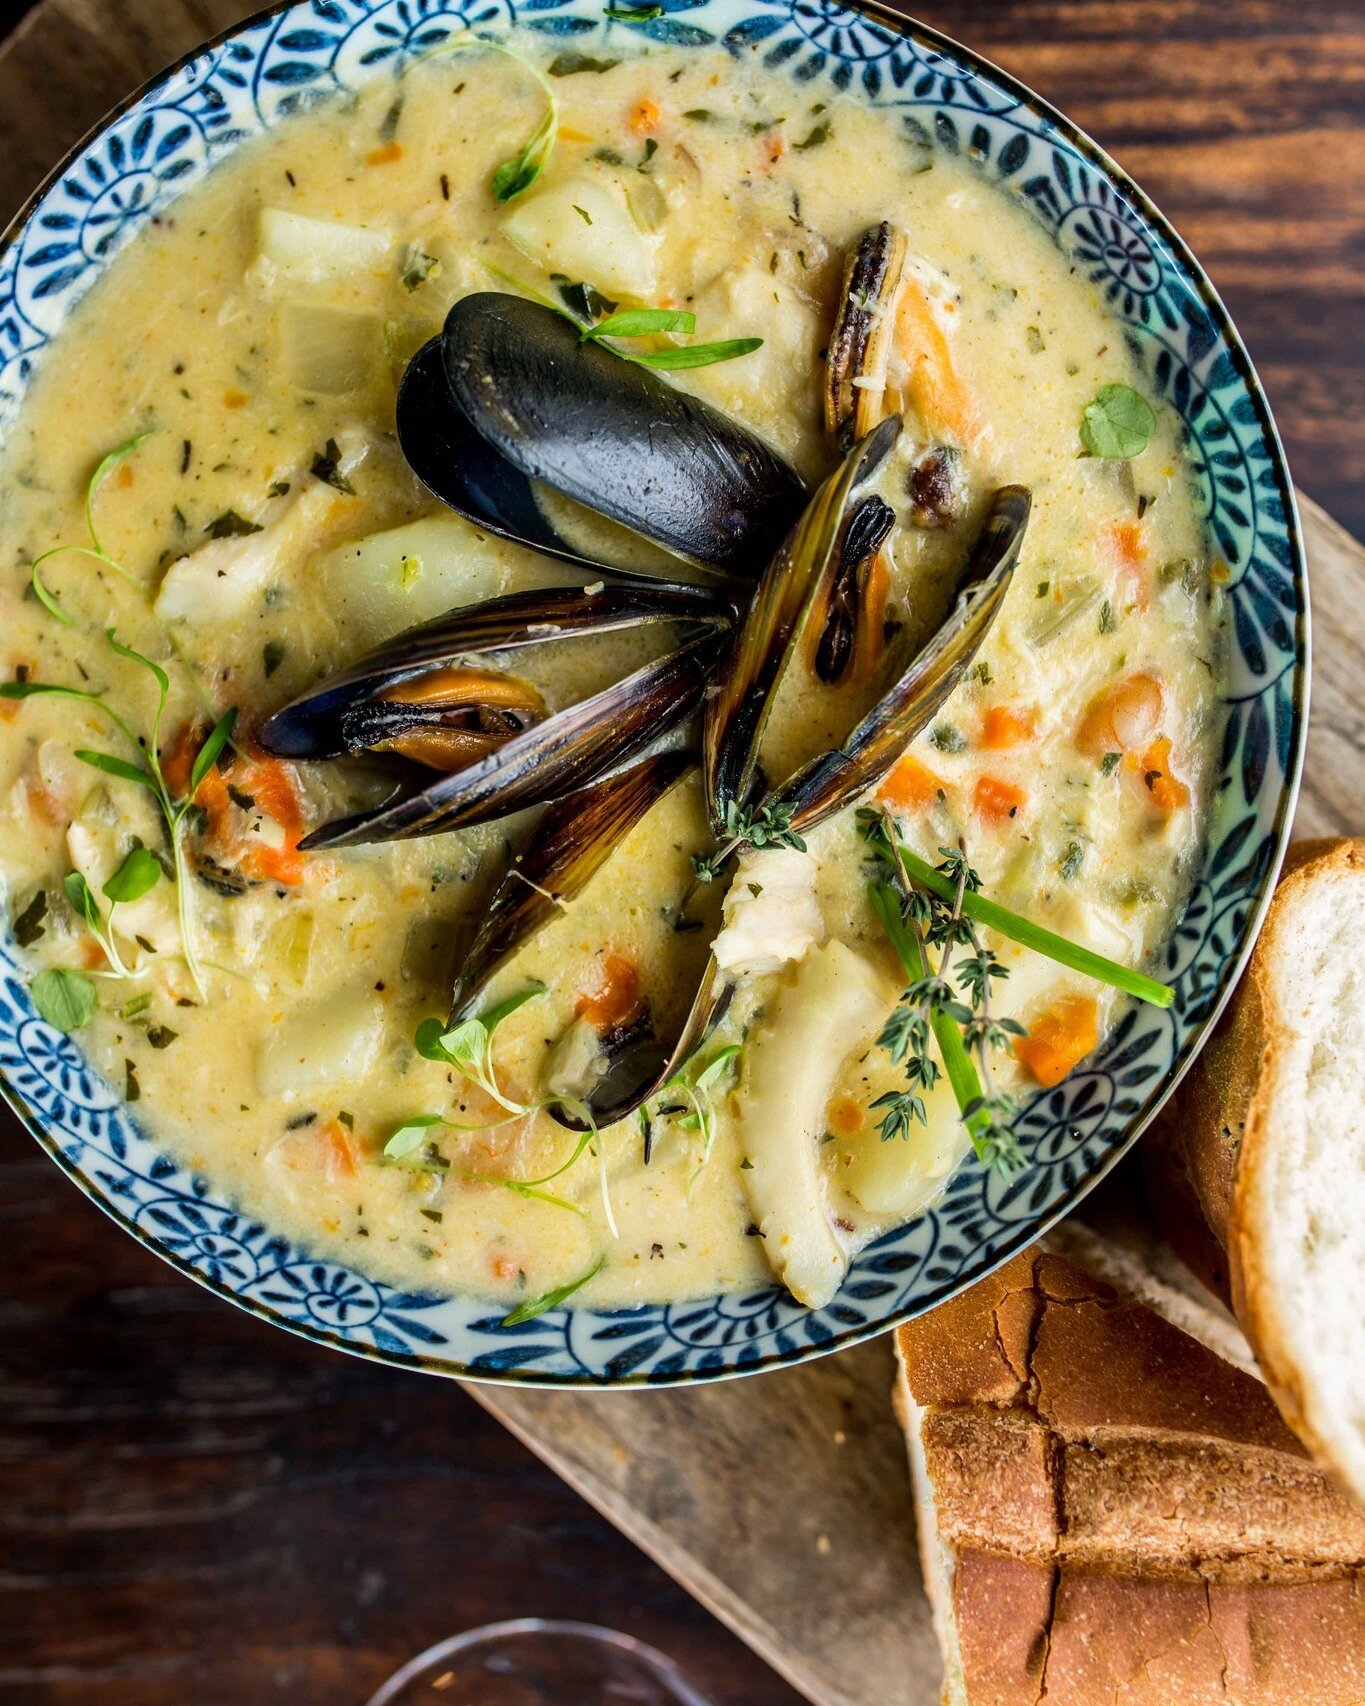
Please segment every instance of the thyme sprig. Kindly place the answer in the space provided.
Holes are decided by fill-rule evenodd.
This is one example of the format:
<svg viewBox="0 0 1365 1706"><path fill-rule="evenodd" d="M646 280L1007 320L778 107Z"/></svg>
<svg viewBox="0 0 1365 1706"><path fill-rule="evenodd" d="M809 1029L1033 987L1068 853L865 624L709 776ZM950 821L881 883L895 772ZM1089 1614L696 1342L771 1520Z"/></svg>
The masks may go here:
<svg viewBox="0 0 1365 1706"><path fill-rule="evenodd" d="M989 1007L989 983L1007 975L1006 969L980 942L962 911L962 896L980 884L962 855L953 864L952 900L911 889L902 871L894 826L884 814L869 808L858 812L859 829L870 853L869 903L897 953L908 984L877 1042L905 1072L908 1087L879 1096L872 1108L882 1112L880 1132L883 1141L907 1138L913 1123L928 1124L924 1096L946 1072L977 1157L1008 1176L1025 1164L1012 1127L1018 1111L1014 1098L996 1088L991 1071L991 1052L1023 1031L1014 1020L992 1018ZM969 946L971 954L954 966L949 961L956 946ZM937 1045L943 1069L930 1052L931 1038ZM940 950L936 964L930 955L933 948Z"/></svg>
<svg viewBox="0 0 1365 1706"><path fill-rule="evenodd" d="M710 855L693 854L692 863L698 884L714 881L733 854L749 847L758 850L783 847L805 852L805 839L792 827L793 805L780 801L768 801L755 806L744 806L732 799L727 803L724 813L725 840L719 850Z"/></svg>
<svg viewBox="0 0 1365 1706"><path fill-rule="evenodd" d="M112 626L104 634L112 651L148 672L156 685L157 703L149 734L144 740L100 695L64 685L30 681L0 682L0 698L20 700L37 696L68 699L85 705L104 716L130 749L130 759L102 751L77 748L74 757L104 773L145 788L153 795L169 839L172 874L177 896L177 917L183 955L197 994L204 999L202 969L195 945L189 902L189 889L184 847L184 827L198 791L230 739L237 715L234 707L219 717L200 747L192 763L189 786L184 799L176 800L164 776L160 750L162 725L170 690L169 678L162 667L133 648L120 643Z"/></svg>

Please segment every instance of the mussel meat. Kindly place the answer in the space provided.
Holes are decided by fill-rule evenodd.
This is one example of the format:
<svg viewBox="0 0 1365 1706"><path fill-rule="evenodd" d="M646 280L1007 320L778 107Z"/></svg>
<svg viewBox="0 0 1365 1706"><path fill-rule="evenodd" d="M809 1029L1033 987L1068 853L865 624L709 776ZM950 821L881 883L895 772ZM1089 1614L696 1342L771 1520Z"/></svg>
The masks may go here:
<svg viewBox="0 0 1365 1706"><path fill-rule="evenodd" d="M396 406L400 445L416 474L440 500L494 533L594 570L603 568L560 534L537 503L533 482L540 482L703 570L743 580L768 558L804 503L800 478L766 443L741 424L582 333L571 319L537 303L505 293L483 291L454 303L441 334L420 350L404 376Z"/></svg>
<svg viewBox="0 0 1365 1706"><path fill-rule="evenodd" d="M315 759L367 752L395 755L442 774L401 790L377 809L328 822L299 843L304 849L342 846L462 828L562 797L640 753L694 709L734 612L699 590L655 584L607 586L592 594L570 587L514 594L466 607L400 636L350 670L275 713L258 732L262 747L282 757ZM498 664L506 658L553 641L586 638L665 621L683 629L679 647L579 702L552 713L534 687Z"/></svg>

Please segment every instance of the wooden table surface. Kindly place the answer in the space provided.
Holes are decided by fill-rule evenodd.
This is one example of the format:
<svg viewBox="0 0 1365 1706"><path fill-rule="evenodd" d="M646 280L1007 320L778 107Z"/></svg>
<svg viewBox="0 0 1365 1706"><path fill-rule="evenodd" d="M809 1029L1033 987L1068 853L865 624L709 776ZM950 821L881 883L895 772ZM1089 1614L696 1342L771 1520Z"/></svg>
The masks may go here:
<svg viewBox="0 0 1365 1706"><path fill-rule="evenodd" d="M788 1706L798 1698L455 1387L382 1369L312 1347L254 1321L181 1279L106 1222L0 1112L0 1701L93 1706L250 1706L276 1698L307 1706L357 1706L380 1678L418 1647L479 1620L528 1613L590 1617L642 1634L673 1653L722 1706ZM1057 102L1110 148L1175 220L1221 288L1267 383L1299 484L1365 534L1365 268L1365 8L1350 0L929 0L917 15L973 44ZM72 139L148 71L249 8L229 0L46 0L19 27L0 63L0 218ZM602 1403L649 1403L648 1396L618 1395Z"/></svg>

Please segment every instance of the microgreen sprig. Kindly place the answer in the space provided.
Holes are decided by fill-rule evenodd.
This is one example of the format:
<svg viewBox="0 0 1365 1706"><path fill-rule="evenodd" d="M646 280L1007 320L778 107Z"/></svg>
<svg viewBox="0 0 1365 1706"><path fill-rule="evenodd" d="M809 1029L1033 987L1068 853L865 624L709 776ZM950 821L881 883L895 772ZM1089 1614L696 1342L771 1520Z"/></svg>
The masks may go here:
<svg viewBox="0 0 1365 1706"><path fill-rule="evenodd" d="M105 549L97 530L95 518L95 502L102 487L117 467L155 433L156 428L148 428L136 434L106 454L98 464L87 486L84 507L88 538L86 543L55 546L41 553L31 564L31 585L35 595L52 616L65 625L72 626L73 619L42 579L40 571L42 565L63 554L83 555L98 562L118 575L145 596L145 590L137 579Z"/></svg>
<svg viewBox="0 0 1365 1706"><path fill-rule="evenodd" d="M497 1185L517 1194L582 1214L578 1206L543 1188L569 1171L590 1146L596 1156L605 1218L612 1237L619 1236L609 1192L603 1143L591 1110L582 1102L562 1094L528 1104L516 1101L504 1091L498 1080L492 1057L494 1034L503 1021L527 1002L544 992L545 985L535 982L487 1010L448 1029L437 1018L427 1018L418 1027L414 1045L423 1057L447 1066L478 1087L505 1111L502 1118L479 1125L463 1125L436 1114L411 1115L391 1135L380 1158L385 1164L445 1174L453 1170L429 1137L432 1128L441 1126L460 1131L491 1130L552 1106L563 1107L584 1127L568 1160L540 1178L524 1180L471 1172L461 1174L466 1180Z"/></svg>
<svg viewBox="0 0 1365 1706"><path fill-rule="evenodd" d="M439 57L463 51L481 48L504 55L512 60L537 81L544 94L546 102L545 112L532 134L518 152L495 169L491 179L491 191L498 201L507 202L524 193L542 173L552 154L559 127L559 104L557 94L546 76L535 63L505 44L474 31L465 31L450 37L433 50L429 57Z"/></svg>
<svg viewBox="0 0 1365 1706"><path fill-rule="evenodd" d="M625 339L673 333L689 336L695 331L695 314L685 310L645 308L621 310L608 315L582 331L581 341L600 341L610 338ZM727 361L753 352L762 346L763 338L751 337L641 352L613 348L616 354L639 365L666 370L685 370Z"/></svg>
<svg viewBox="0 0 1365 1706"><path fill-rule="evenodd" d="M112 968L111 976L125 979L138 975L122 961L113 930L113 915L117 905L132 902L147 894L161 877L161 866L156 856L143 846L134 846L101 888L110 905L107 920L85 877L79 871L71 870L63 880L63 889L73 910L84 922L102 949Z"/></svg>
<svg viewBox="0 0 1365 1706"><path fill-rule="evenodd" d="M106 630L106 639L113 652L147 671L154 681L158 695L149 737L143 742L124 719L98 694L57 684L29 681L0 683L0 698L15 699L43 696L77 701L99 712L123 738L133 757L77 748L74 757L104 773L146 788L154 797L168 833L173 877L177 893L177 916L183 955L198 995L204 995L201 963L196 950L189 904L188 877L184 849L184 826L197 792L230 739L237 715L235 707L219 717L194 758L187 795L177 802L165 780L160 753L161 730L171 684L165 670L143 654L119 642L113 628Z"/></svg>
<svg viewBox="0 0 1365 1706"><path fill-rule="evenodd" d="M585 1273L564 1285L550 1290L517 1306L503 1318L501 1325L505 1327L518 1326L562 1304L595 1277L605 1263L604 1255Z"/></svg>
<svg viewBox="0 0 1365 1706"><path fill-rule="evenodd" d="M712 1092L729 1073L740 1052L740 1044L727 1044L706 1057L700 1050L688 1058L637 1111L644 1147L644 1161L647 1166L652 1158L655 1122L660 1119L673 1120L682 1128L699 1132L702 1139L702 1152L693 1180L707 1163L714 1145L717 1116Z"/></svg>

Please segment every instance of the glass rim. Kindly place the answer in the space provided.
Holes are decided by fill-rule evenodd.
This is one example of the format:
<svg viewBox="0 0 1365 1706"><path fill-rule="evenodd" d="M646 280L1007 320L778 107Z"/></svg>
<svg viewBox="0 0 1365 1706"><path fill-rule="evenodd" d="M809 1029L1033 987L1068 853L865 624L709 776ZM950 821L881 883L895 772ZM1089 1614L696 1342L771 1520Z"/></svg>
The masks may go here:
<svg viewBox="0 0 1365 1706"><path fill-rule="evenodd" d="M659 1679L675 1691L681 1706L713 1706L712 1702L689 1682L675 1661L648 1643L618 1630L584 1621L530 1616L483 1624L443 1639L415 1655L397 1670L370 1696L365 1706L388 1706L400 1696L401 1690L435 1664L485 1643L531 1635L559 1636L589 1640L626 1654L652 1669Z"/></svg>

